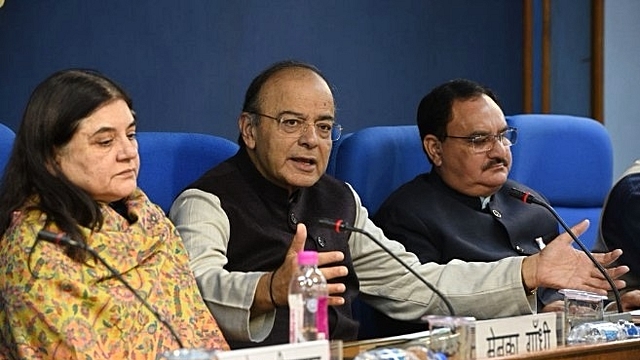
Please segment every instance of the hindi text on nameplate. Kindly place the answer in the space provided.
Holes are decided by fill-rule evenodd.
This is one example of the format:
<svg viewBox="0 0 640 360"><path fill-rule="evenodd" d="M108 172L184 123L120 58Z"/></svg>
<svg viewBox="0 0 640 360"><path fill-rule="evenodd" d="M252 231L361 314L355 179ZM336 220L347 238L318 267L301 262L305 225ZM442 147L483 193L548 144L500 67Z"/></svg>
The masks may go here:
<svg viewBox="0 0 640 360"><path fill-rule="evenodd" d="M476 321L475 330L475 349L477 359L483 359L518 354L529 353L557 348L556 314L552 312L530 315L488 320Z"/></svg>

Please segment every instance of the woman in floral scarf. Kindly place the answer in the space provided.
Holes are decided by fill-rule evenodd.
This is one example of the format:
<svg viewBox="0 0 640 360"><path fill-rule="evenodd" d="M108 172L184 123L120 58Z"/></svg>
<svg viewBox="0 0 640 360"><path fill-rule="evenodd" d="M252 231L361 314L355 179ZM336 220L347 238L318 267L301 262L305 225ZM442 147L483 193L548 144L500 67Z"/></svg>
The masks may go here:
<svg viewBox="0 0 640 360"><path fill-rule="evenodd" d="M176 230L160 208L152 203L138 187L136 180L140 164L136 138L136 122L130 98L119 86L99 73L85 70L65 70L51 75L35 89L27 106L0 189L0 351L0 358L101 359L155 359L158 353L181 348L229 349L216 322L204 303L188 265L188 256ZM75 246L46 241L38 234L43 230L58 235L64 234L79 244ZM123 282L128 282L138 295L133 293Z"/></svg>

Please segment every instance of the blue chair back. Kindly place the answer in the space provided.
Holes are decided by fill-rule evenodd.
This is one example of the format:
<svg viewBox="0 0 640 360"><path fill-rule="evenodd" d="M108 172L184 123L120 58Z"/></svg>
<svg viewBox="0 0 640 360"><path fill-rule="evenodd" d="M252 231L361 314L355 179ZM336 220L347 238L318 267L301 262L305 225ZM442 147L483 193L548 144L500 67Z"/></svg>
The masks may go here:
<svg viewBox="0 0 640 360"><path fill-rule="evenodd" d="M167 213L175 198L185 187L198 178L207 170L235 154L239 147L236 143L224 138L206 134L174 132L138 132L137 136L141 163L138 179L138 185L148 196L153 202L161 206L163 210Z"/></svg>
<svg viewBox="0 0 640 360"><path fill-rule="evenodd" d="M590 219L590 228L579 239L590 249L595 242L601 212L607 193L612 186L613 176L613 154L611 140L604 126L598 122L589 118L565 115L547 114L525 114L507 116L508 125L518 128L518 141L512 148L513 164L509 177L538 191L546 197L554 208L570 227L583 219Z"/></svg>
<svg viewBox="0 0 640 360"><path fill-rule="evenodd" d="M15 134L13 130L0 122L0 175L3 174L7 164L12 151L13 145L15 138Z"/></svg>
<svg viewBox="0 0 640 360"><path fill-rule="evenodd" d="M419 174L429 171L431 166L423 150L417 125L396 125L364 128L354 132L342 140L333 159L333 166L334 176L350 184L356 191L370 214L374 214L387 197L400 186L412 179ZM389 318L358 298L352 305L354 316L360 323L359 339L365 339L396 335L417 330L406 323L400 323ZM418 325L418 329L424 330L423 326Z"/></svg>
<svg viewBox="0 0 640 360"><path fill-rule="evenodd" d="M352 134L353 133L343 133L340 138L336 141L333 142L332 147L332 148L328 162L326 173L332 176L335 176L336 159L339 148L342 142Z"/></svg>
<svg viewBox="0 0 640 360"><path fill-rule="evenodd" d="M401 185L414 178L418 174L429 171L431 167L425 154L422 149L422 142L416 125L397 125L395 126L380 126L365 128L354 132L340 143L335 159L335 177L352 185L361 198L364 206L368 209L370 214L374 214L386 198Z"/></svg>

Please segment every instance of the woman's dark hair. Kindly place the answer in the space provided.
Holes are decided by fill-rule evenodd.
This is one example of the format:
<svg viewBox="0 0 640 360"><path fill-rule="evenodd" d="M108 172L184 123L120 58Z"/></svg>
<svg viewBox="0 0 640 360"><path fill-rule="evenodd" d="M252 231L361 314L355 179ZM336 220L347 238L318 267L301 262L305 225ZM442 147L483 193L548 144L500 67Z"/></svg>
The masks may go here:
<svg viewBox="0 0 640 360"><path fill-rule="evenodd" d="M273 76L282 71L296 68L310 70L322 78L328 86L332 87L328 81L318 68L310 64L294 60L284 60L273 64L264 70L253 79L246 91L242 111L244 112L253 113L260 112L261 100L261 91L264 86ZM245 146L244 142L240 133L238 140L238 143L241 147Z"/></svg>
<svg viewBox="0 0 640 360"><path fill-rule="evenodd" d="M30 198L37 196L39 201L32 207L47 214L47 223L53 222L70 237L78 241L85 241L79 227L98 229L102 226L103 220L98 203L87 193L69 181L55 161L56 152L70 141L81 121L106 104L117 99L123 99L132 110L132 101L122 88L103 75L95 71L79 69L70 69L54 73L35 88L26 107L0 187L0 234L4 234L10 225L13 212L24 206ZM67 254L78 261L84 256L76 250L68 248Z"/></svg>

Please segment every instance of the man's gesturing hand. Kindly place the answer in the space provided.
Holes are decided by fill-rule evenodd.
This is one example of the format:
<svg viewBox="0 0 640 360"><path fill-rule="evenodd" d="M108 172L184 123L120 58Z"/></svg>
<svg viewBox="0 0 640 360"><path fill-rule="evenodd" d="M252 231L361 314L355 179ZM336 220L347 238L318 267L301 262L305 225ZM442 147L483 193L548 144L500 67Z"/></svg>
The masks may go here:
<svg viewBox="0 0 640 360"><path fill-rule="evenodd" d="M522 265L522 275L525 286L530 290L541 286L558 289L567 288L588 291L605 295L611 288L605 277L600 272L585 253L572 247L573 240L568 233L563 233L557 237L544 249L539 253L525 258ZM605 268L616 260L622 253L620 248L607 253L593 254L594 258ZM626 265L605 269L612 279L616 279L630 270ZM589 227L589 222L585 220L571 228L578 237ZM618 289L627 285L621 280L613 280Z"/></svg>

